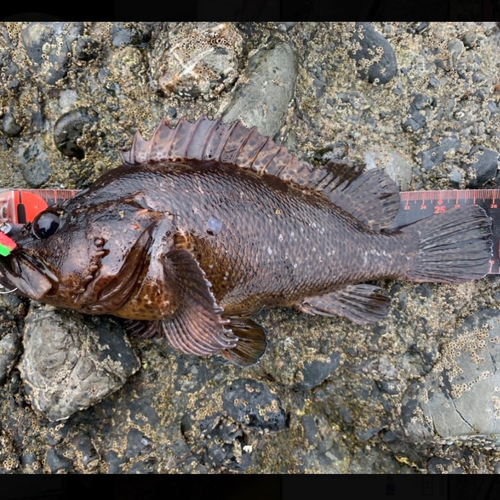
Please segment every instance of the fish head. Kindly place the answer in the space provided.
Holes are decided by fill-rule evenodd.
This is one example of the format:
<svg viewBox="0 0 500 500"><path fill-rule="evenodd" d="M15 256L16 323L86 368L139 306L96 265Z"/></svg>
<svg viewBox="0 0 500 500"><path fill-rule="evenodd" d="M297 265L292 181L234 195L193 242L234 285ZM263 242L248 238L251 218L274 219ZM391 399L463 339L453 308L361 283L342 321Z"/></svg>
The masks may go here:
<svg viewBox="0 0 500 500"><path fill-rule="evenodd" d="M0 257L0 283L7 288L17 288L16 294L57 306L93 313L111 313L126 301L148 261L153 231L162 214L139 207L127 200L87 203L78 196L59 206L49 208L39 214L31 223L27 224L12 237L17 246L7 257Z"/></svg>

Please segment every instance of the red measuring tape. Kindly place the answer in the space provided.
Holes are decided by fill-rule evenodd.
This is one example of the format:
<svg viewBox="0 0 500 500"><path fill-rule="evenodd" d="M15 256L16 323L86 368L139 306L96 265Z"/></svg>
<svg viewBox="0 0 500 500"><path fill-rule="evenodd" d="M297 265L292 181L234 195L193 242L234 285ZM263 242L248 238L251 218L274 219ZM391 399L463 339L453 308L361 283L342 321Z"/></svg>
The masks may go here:
<svg viewBox="0 0 500 500"><path fill-rule="evenodd" d="M492 219L493 233L493 255L490 264L490 274L500 274L500 208L500 189L479 189L474 190L406 191L400 193L401 205L392 227L401 227L433 215L445 212L453 207L476 204L482 207ZM35 216L49 206L60 203L77 194L79 190L49 189L31 190L0 190L0 221L12 222L18 224L24 224L33 220Z"/></svg>

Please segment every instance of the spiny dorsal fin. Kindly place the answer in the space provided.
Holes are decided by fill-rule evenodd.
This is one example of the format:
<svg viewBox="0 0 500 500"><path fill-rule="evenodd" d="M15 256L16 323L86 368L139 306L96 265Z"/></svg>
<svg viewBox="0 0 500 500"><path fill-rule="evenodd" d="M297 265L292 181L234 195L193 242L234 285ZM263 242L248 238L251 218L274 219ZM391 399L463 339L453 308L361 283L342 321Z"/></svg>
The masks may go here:
<svg viewBox="0 0 500 500"><path fill-rule="evenodd" d="M278 145L268 137L262 135L253 127L249 129L239 121L226 125L221 119L209 120L204 114L195 123L190 123L184 118L180 119L176 127L172 129L166 119L160 122L149 141L144 141L138 131L135 135L131 149L121 151L122 160L126 165L188 160L215 161L245 169L249 169L261 175L268 174L301 187L305 187L321 193L333 203L352 215L364 224L377 231L391 225L399 207L399 198L397 185L381 170L363 171L364 166L330 162L325 168L316 169L292 155L283 147Z"/></svg>

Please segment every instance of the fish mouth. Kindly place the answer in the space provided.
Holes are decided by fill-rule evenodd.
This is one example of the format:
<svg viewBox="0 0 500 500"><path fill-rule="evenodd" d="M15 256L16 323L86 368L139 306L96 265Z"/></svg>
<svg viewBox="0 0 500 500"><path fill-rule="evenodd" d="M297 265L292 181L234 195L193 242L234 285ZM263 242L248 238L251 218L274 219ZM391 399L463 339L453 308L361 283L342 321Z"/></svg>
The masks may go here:
<svg viewBox="0 0 500 500"><path fill-rule="evenodd" d="M0 259L0 284L9 289L17 289L17 294L23 295L31 299L40 300L44 298L58 283L58 279L47 266L44 262L37 258L18 250L12 253L9 257Z"/></svg>

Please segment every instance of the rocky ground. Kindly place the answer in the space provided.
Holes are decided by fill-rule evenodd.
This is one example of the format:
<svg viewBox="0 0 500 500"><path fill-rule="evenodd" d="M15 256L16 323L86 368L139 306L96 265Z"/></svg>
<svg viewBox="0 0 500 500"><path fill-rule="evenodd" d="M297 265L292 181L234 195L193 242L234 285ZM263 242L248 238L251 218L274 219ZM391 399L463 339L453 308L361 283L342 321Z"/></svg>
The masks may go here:
<svg viewBox="0 0 500 500"><path fill-rule="evenodd" d="M162 340L127 339L114 319L85 316L28 302L11 295L0 295L0 470L22 472L376 472L391 473L500 472L500 283L495 275L460 286L382 282L392 300L391 314L377 325L359 327L346 320L314 317L283 309L261 312L259 320L269 331L269 349L258 365L244 370L219 359L180 355ZM194 120L203 113L253 125L316 166L343 156L388 170L404 190L497 186L500 143L500 30L494 23L330 24L164 24L22 23L0 25L0 185L5 187L82 188L119 163L119 148L128 147L137 128L147 137L163 116L175 123L182 115Z"/></svg>

